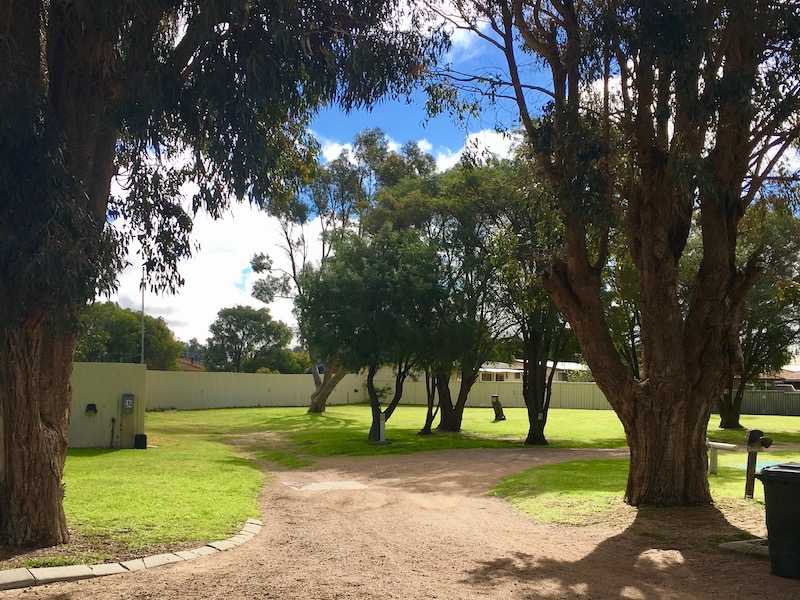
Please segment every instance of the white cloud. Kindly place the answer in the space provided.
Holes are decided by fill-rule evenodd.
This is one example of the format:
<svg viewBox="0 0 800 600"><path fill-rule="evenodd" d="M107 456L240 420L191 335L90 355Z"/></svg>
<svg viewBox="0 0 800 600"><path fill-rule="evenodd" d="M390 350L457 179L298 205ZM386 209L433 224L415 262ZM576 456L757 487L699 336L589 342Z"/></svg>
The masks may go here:
<svg viewBox="0 0 800 600"><path fill-rule="evenodd" d="M417 141L417 145L420 150L425 153L430 153L433 149L432 143L425 138L423 138Z"/></svg>
<svg viewBox="0 0 800 600"><path fill-rule="evenodd" d="M353 147L351 143L340 143L331 139L320 138L320 150L325 162L329 162L339 157L341 153L346 150L352 155Z"/></svg>
<svg viewBox="0 0 800 600"><path fill-rule="evenodd" d="M145 311L149 314L163 317L179 339L187 340L194 336L203 342L209 336L208 327L222 308L239 304L262 308L263 304L251 296L253 282L259 277L249 269L251 256L263 251L273 258L275 267L288 269L289 262L280 245L282 235L278 219L245 204L236 204L224 217L216 221L203 212L194 219L193 239L201 245L191 258L181 261L179 271L185 280L185 285L174 294L145 292ZM129 253L130 266L120 275L118 292L111 298L126 307L139 309L141 300L140 291L141 265L136 246L132 246ZM293 327L297 324L292 311L293 305L291 299L279 299L268 306L273 317ZM319 254L319 222L315 220L308 225L309 255L312 259Z"/></svg>
<svg viewBox="0 0 800 600"><path fill-rule="evenodd" d="M312 131L311 133L315 135L320 145L320 151L324 162L329 162L339 157L342 152L346 150L350 153L351 162L355 161L353 154L353 144L349 142L340 142L336 140L317 135ZM399 152L402 147L401 143L387 135L386 138L388 149L392 152ZM423 144L429 148L433 147L427 140L422 139L417 144Z"/></svg>
<svg viewBox="0 0 800 600"><path fill-rule="evenodd" d="M437 171L444 171L451 168L457 164L466 150L479 157L483 154L488 152L502 159L510 157L516 141L514 134L502 133L492 129L484 129L468 135L463 146L455 151L448 148L444 148L438 151L436 157Z"/></svg>

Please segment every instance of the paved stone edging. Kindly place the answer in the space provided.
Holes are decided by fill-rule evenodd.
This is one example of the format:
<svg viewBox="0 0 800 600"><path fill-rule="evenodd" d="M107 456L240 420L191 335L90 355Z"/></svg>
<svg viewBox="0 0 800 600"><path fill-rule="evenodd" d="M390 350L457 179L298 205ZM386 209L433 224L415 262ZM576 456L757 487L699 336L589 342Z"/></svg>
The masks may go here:
<svg viewBox="0 0 800 600"><path fill-rule="evenodd" d="M254 537L261 531L263 523L256 519L248 519L239 533L225 540L213 541L204 546L189 550L154 555L122 562L87 565L77 565L37 568L18 568L0 571L0 590L6 590L66 581L71 581L124 573L159 567L164 565L196 559L240 546Z"/></svg>

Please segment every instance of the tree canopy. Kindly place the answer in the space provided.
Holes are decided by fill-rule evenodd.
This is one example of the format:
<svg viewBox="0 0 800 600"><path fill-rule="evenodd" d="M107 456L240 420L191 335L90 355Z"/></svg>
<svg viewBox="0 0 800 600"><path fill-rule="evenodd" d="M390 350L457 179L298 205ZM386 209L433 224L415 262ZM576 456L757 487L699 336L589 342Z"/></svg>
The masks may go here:
<svg viewBox="0 0 800 600"><path fill-rule="evenodd" d="M209 327L211 334L207 342L205 354L205 365L209 371L254 372L260 368L279 370L278 365L287 359L282 355L288 352L287 347L292 337L291 330L282 322L273 320L268 308L257 309L247 306L238 305L220 310L215 321Z"/></svg>
<svg viewBox="0 0 800 600"><path fill-rule="evenodd" d="M366 238L351 233L336 244L335 254L320 277L308 283L307 292L299 302L300 312L308 326L309 342L325 355L336 355L344 367L352 371L367 370L367 387L373 411L373 426L369 437L376 440L378 419L383 391L376 388L374 378L380 366L389 365L394 368L396 377L394 394L384 412L385 420L389 419L401 399L404 381L433 343L429 326L430 318L443 293L435 251L413 231L395 231L388 224Z"/></svg>
<svg viewBox="0 0 800 600"><path fill-rule="evenodd" d="M157 288L174 288L183 282L176 265L193 250L190 238L193 213L203 208L216 217L233 201L245 200L275 211L283 210L312 167L317 149L308 130L308 120L319 107L336 102L346 110L370 105L380 98L405 94L447 45L446 39L413 14L414 6L394 0L297 0L147 0L107 2L84 0L34 0L0 5L0 196L0 378L5 444L0 459L0 543L54 545L68 540L61 477L66 449L69 377L80 309L100 290L113 289L130 238L137 238L148 284ZM25 452L24 462L5 455Z"/></svg>
<svg viewBox="0 0 800 600"><path fill-rule="evenodd" d="M139 312L123 308L112 302L90 304L81 312L79 335L76 343L75 360L90 362L139 362L141 355L141 316ZM175 370L176 361L182 350L182 344L178 341L163 319L144 315L144 330L145 362L148 369L161 370Z"/></svg>
<svg viewBox="0 0 800 600"><path fill-rule="evenodd" d="M387 135L378 128L361 131L354 139L352 152L346 149L336 158L314 169L309 183L300 189L280 219L283 236L282 249L289 261L289 269L275 268L274 257L261 253L252 258L253 271L263 276L254 283L253 295L267 304L277 296L294 298L296 305L302 303L307 283L321 276L336 246L348 235L364 233L364 226L375 207L380 190L405 178L429 175L434 169L433 158L420 150L416 143L407 143L397 151L391 148ZM309 407L309 412L323 412L329 394L346 372L335 354L321 354L322 350L309 345L315 388ZM310 256L309 221L320 224L319 255ZM301 345L309 339L303 312L296 309ZM320 376L316 365L325 361L325 376Z"/></svg>

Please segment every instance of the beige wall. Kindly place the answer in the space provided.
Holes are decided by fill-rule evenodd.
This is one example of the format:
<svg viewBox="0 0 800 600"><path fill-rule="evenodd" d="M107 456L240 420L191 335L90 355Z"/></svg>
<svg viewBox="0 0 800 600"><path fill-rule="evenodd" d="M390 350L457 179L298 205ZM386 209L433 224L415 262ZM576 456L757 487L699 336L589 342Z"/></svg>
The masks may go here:
<svg viewBox="0 0 800 600"><path fill-rule="evenodd" d="M135 434L144 432L144 417L147 399L145 366L140 364L100 363L75 363L71 379L72 397L69 432L69 446L75 448L107 448L111 447L132 448ZM122 394L134 394L134 408L132 412L122 411ZM91 415L86 413L86 406L92 402L97 408L97 414Z"/></svg>
<svg viewBox="0 0 800 600"><path fill-rule="evenodd" d="M148 410L221 408L226 407L283 406L307 406L315 385L310 374L300 375L234 373L147 371ZM361 376L348 374L335 388L329 400L329 404L345 404L365 401Z"/></svg>
<svg viewBox="0 0 800 600"><path fill-rule="evenodd" d="M312 376L306 375L147 371L147 410L179 410L236 407L279 406L307 406L314 387ZM552 407L603 409L611 408L594 383L576 383L554 382ZM505 407L524 407L521 381L489 382L478 381L473 385L468 402L469 406L486 407L491 406L491 396L496 393ZM331 405L367 402L366 389L363 375L346 375L335 389L329 401ZM403 404L423 406L426 402L425 382L423 377L409 377L404 387ZM389 393L393 392L394 378L390 369L382 369L376 378L376 386L389 388ZM459 381L454 378L449 385L454 396L458 393Z"/></svg>
<svg viewBox="0 0 800 600"><path fill-rule="evenodd" d="M611 408L604 396L595 383L571 382L554 381L551 402L552 408L578 408L602 410ZM497 394L504 407L525 407L521 381L485 382L479 380L471 388L467 406L484 407L491 407L491 396ZM404 387L402 404L426 404L426 395L424 377L416 380L409 378ZM393 390L394 380L389 371L381 371L376 378L376 384L380 387L386 386ZM454 378L450 382L451 393L454 397L458 392L460 382Z"/></svg>

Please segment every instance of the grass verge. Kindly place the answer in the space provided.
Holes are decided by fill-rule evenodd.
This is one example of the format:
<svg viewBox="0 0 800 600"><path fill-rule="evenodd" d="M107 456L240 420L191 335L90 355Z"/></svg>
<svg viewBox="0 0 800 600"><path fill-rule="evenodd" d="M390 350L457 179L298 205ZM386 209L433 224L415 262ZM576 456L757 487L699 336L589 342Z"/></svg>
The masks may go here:
<svg viewBox="0 0 800 600"><path fill-rule="evenodd" d="M510 501L513 506L540 522L570 525L587 525L611 521L619 510L630 510L621 503L625 490L628 468L627 459L572 461L535 467L505 478L494 488L493 493ZM709 477L712 494L716 502L721 505L736 505L740 508L747 507L760 507L763 503L763 489L760 483L756 484L754 501L743 500L746 457L745 453L726 453L720 455L720 466L718 474ZM800 453L770 454L761 454L758 468L771 464L800 459Z"/></svg>
<svg viewBox="0 0 800 600"><path fill-rule="evenodd" d="M0 549L0 568L54 566L124 559L165 550L172 550L226 537L238 530L247 518L258 516L257 496L262 484L263 475L258 463L234 446L187 431L175 434L159 429L158 419L148 419L148 432L152 446L146 450L112 450L74 449L69 451L65 468L65 509L72 536L70 544L20 554Z"/></svg>

